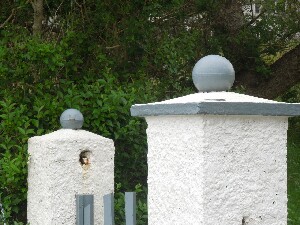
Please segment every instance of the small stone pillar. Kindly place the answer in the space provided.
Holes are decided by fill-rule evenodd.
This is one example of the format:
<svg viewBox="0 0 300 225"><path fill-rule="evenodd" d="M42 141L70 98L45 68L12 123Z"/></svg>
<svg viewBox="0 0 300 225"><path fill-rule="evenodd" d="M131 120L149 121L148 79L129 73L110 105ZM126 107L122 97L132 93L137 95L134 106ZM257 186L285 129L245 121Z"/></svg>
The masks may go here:
<svg viewBox="0 0 300 225"><path fill-rule="evenodd" d="M28 167L28 203L27 207L28 221L31 225L76 225L76 195L81 194L89 194L94 195L94 224L99 225L103 225L104 212L103 211L103 197L105 194L112 193L114 189L114 144L112 140L103 137L87 131L80 130L83 122L82 114L78 110L70 109L64 112L61 117L61 122L63 129L41 136L37 136L29 139L28 146L28 150L30 155Z"/></svg>
<svg viewBox="0 0 300 225"><path fill-rule="evenodd" d="M148 125L147 131L148 141L148 225L280 225L287 224L287 139L288 117L300 115L300 104L287 104L241 94L224 91L230 88L234 80L234 71L230 62L221 56L208 56L201 59L193 69L193 81L200 92L182 97L155 103L134 105L131 109L132 116L145 117Z"/></svg>

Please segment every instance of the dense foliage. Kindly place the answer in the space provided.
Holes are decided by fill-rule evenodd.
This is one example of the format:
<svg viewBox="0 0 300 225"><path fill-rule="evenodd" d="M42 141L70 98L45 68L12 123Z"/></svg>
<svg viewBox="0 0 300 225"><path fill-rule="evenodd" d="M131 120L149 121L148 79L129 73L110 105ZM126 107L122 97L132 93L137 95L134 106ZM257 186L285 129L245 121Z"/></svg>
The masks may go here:
<svg viewBox="0 0 300 225"><path fill-rule="evenodd" d="M138 119L129 116L129 108L137 99L148 100L142 89L137 89L133 86L127 85L126 88L115 80L113 76L108 76L102 73L103 79L91 80L85 79L77 84L72 81L60 80L59 84L48 83L37 84L34 90L31 90L26 93L15 93L8 90L3 93L3 101L0 101L1 107L0 115L2 120L0 129L1 133L1 147L3 156L0 160L1 169L0 174L1 185L0 190L1 199L8 216L21 217L22 213L25 219L25 205L26 196L27 156L27 141L30 136L45 134L59 128L59 117L63 110L67 108L75 108L80 109L85 116L85 120L84 129L97 133L114 140L117 149L116 154L116 181L122 183L127 190L133 189L136 184L141 183L145 184L146 169L146 155L145 124Z"/></svg>
<svg viewBox="0 0 300 225"><path fill-rule="evenodd" d="M27 140L32 136L46 134L59 128L58 118L66 108L78 108L85 117L84 129L94 132L114 140L116 148L115 168L117 224L121 224L123 216L123 191L137 190L139 200L139 224L146 224L146 180L147 170L146 157L147 147L145 133L146 123L141 119L131 117L129 109L132 104L159 100L187 94L195 91L191 79L191 70L195 62L202 56L208 54L222 54L232 61L237 73L251 68L263 78L271 76L270 64L285 52L299 44L297 37L298 26L297 17L300 3L296 0L264 1L252 1L176 0L164 1L160 0L142 1L134 0L98 1L92 0L78 1L1 0L0 5L0 82L2 86L0 93L0 175L0 198L5 208L7 220L26 221ZM294 223L299 223L299 174L295 168L299 167L299 136L290 131L289 148L289 170L290 220ZM257 16L252 11L245 15L240 7L251 2L260 4L262 10ZM281 97L287 101L300 102L298 85ZM41 28L34 26L40 22L37 13L39 3L43 4ZM299 125L295 119L292 127L295 131Z"/></svg>
<svg viewBox="0 0 300 225"><path fill-rule="evenodd" d="M289 120L288 141L288 153L287 157L288 169L288 200L289 198L288 205L288 224L294 225L300 223L300 162L300 156L299 152L300 148L300 117L296 117ZM292 103L300 103L300 85L296 85L296 86L292 88L283 95L279 100Z"/></svg>

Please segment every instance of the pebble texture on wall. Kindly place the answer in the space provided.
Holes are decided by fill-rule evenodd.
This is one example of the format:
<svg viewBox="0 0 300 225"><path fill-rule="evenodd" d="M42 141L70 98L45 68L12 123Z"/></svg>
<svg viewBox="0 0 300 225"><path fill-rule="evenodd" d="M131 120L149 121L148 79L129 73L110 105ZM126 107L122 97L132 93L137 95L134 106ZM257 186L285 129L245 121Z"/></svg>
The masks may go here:
<svg viewBox="0 0 300 225"><path fill-rule="evenodd" d="M149 225L192 225L196 224L211 225L218 225L242 224L242 220L249 221L251 225L271 225L286 224L287 218L287 203L286 144L287 117L221 116L203 115L201 116L168 116L146 117L148 125L147 133L148 137L148 183Z"/></svg>

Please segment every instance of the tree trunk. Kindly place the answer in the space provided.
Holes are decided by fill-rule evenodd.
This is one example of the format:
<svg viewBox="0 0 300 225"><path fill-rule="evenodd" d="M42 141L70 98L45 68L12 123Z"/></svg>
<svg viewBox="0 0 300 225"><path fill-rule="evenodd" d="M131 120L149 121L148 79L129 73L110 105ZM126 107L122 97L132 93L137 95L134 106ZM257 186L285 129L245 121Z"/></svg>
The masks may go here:
<svg viewBox="0 0 300 225"><path fill-rule="evenodd" d="M32 29L33 27L33 35L38 36L40 36L42 32L42 24L44 17L43 4L43 0L33 0L32 5L34 12L34 19Z"/></svg>
<svg viewBox="0 0 300 225"><path fill-rule="evenodd" d="M222 5L221 7L217 12L214 17L214 22L213 20L214 26L216 26L220 28L218 29L228 32L228 34L233 35L234 35L239 32L239 30L244 24L244 16L242 8L243 4L241 1L233 0L226 0Z"/></svg>
<svg viewBox="0 0 300 225"><path fill-rule="evenodd" d="M246 93L251 95L269 99L273 99L285 93L285 92L296 84L300 82L300 45L299 45L293 49L285 54L273 64L271 66L271 76L267 79L261 79L258 75L253 72L249 71L242 71L236 75L236 79L235 86L243 85L245 87Z"/></svg>

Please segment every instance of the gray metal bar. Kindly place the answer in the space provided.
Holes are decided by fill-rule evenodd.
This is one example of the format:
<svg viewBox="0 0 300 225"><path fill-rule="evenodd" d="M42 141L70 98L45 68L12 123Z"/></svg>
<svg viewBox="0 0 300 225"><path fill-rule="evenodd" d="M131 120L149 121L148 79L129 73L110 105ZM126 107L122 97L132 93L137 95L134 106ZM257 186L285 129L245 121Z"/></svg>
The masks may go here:
<svg viewBox="0 0 300 225"><path fill-rule="evenodd" d="M76 225L94 225L94 196L92 195L76 195Z"/></svg>
<svg viewBox="0 0 300 225"><path fill-rule="evenodd" d="M94 196L92 195L84 195L84 206L83 210L84 218L84 225L94 225Z"/></svg>
<svg viewBox="0 0 300 225"><path fill-rule="evenodd" d="M115 224L114 219L114 197L113 193L109 193L111 194L104 195L103 199L104 201L104 225L113 225Z"/></svg>
<svg viewBox="0 0 300 225"><path fill-rule="evenodd" d="M82 195L76 195L76 225L84 225L84 220L83 222L84 217L83 214L83 210L84 200Z"/></svg>
<svg viewBox="0 0 300 225"><path fill-rule="evenodd" d="M134 192L125 192L125 209L126 225L136 225L136 193Z"/></svg>

